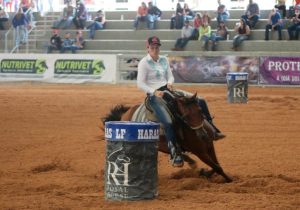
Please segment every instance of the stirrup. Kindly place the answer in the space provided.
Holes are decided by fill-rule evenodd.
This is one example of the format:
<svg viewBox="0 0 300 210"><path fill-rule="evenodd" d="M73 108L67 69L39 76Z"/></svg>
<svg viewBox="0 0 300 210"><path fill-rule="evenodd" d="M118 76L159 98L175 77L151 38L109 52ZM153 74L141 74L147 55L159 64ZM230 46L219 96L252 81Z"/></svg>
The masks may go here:
<svg viewBox="0 0 300 210"><path fill-rule="evenodd" d="M220 140L226 137L227 136L222 133L218 132L216 133L215 134L215 138L214 139L215 141Z"/></svg>

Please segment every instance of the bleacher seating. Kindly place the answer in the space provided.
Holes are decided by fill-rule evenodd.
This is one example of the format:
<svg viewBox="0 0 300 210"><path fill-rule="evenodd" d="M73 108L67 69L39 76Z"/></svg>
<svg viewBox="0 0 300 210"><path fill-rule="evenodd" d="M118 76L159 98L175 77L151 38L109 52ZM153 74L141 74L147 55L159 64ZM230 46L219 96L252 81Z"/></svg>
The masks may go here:
<svg viewBox="0 0 300 210"><path fill-rule="evenodd" d="M141 24L138 30L133 30L133 20L136 14L136 11L109 11L105 13L107 21L105 30L96 31L96 35L94 40L88 40L88 30L84 30L84 36L87 41L86 44L86 49L77 52L80 53L119 53L123 54L130 53L145 53L145 41L148 36L155 35L161 38L162 44L161 51L164 53L173 53L171 50L174 46L176 40L180 35L180 30L173 30L169 29L170 25L170 18L174 11L163 11L162 19L158 22L156 30L147 30L145 24ZM299 52L299 41L288 41L288 36L286 28L283 31L283 41L277 41L277 31L270 33L270 41L264 41L265 27L267 23L268 10L261 10L261 19L251 33L250 40L245 41L242 45L240 51L245 52ZM54 19L59 17L60 13L51 13L44 17L38 16L38 20L36 24L36 28L32 32L29 37L29 46L27 46L27 53L29 47L30 53L45 53L45 46L49 41L52 34L51 29ZM234 53L240 53L231 51L232 43L232 39L235 34L233 30L235 23L239 21L240 16L244 13L244 10L231 10L230 12L231 16L227 23L230 34L230 39L225 41L220 41L218 44L218 51ZM179 53L192 53L203 52L200 41L190 41L187 46L185 51ZM213 19L211 25L214 30L217 24L214 18L214 11L209 11L209 12ZM74 35L77 29L73 28L68 30ZM62 37L65 30L61 30L60 33ZM25 50L20 49L19 52L24 52Z"/></svg>

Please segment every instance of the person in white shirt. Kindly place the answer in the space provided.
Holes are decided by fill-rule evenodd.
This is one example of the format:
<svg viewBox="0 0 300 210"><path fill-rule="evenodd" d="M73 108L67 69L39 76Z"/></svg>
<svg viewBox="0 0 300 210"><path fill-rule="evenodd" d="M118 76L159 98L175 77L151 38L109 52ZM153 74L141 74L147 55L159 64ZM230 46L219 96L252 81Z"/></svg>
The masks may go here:
<svg viewBox="0 0 300 210"><path fill-rule="evenodd" d="M172 50L180 51L178 50L184 50L184 49L188 42L191 38L192 37L194 28L189 24L189 20L186 20L183 27L181 31L181 37L176 40L175 46Z"/></svg>

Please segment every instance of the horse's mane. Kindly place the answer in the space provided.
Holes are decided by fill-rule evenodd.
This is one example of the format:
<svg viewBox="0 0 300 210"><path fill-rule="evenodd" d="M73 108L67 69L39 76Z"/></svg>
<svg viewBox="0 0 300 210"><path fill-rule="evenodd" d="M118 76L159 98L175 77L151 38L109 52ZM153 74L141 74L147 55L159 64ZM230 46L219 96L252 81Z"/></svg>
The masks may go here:
<svg viewBox="0 0 300 210"><path fill-rule="evenodd" d="M122 114L123 114L127 111L128 111L130 107L122 105L123 104L118 104L120 105L117 105L110 110L110 111L106 116L101 119L104 125L106 123L104 122L113 121L119 121L121 118Z"/></svg>

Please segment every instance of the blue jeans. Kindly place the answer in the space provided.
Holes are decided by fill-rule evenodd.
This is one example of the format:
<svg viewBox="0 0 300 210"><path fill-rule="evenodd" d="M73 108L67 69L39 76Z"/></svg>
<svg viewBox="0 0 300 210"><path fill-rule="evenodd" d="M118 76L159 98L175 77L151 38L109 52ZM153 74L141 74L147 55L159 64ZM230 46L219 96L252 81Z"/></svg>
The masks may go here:
<svg viewBox="0 0 300 210"><path fill-rule="evenodd" d="M165 133L167 141L173 143L174 146L176 143L176 137L175 133L173 129L172 120L171 116L169 114L168 109L164 103L162 98L157 97L153 95L154 96L149 96L149 104L158 120L162 123L165 130Z"/></svg>
<svg viewBox="0 0 300 210"><path fill-rule="evenodd" d="M59 52L63 53L67 50L71 50L72 53L75 54L78 47L71 45L73 46L62 46L61 51Z"/></svg>
<svg viewBox="0 0 300 210"><path fill-rule="evenodd" d="M96 30L99 30L104 28L104 25L101 23L96 21L95 20L92 24L87 27L88 30L89 28L89 38L94 39L95 34Z"/></svg>
<svg viewBox="0 0 300 210"><path fill-rule="evenodd" d="M203 47L206 49L204 50L208 50L208 43L210 39L211 38L205 35L204 34L201 38L202 43L203 41Z"/></svg>
<svg viewBox="0 0 300 210"><path fill-rule="evenodd" d="M28 34L27 27L24 25L19 25L21 26L17 26L15 29L16 33L16 38L15 43L17 47L20 43L26 43L28 39Z"/></svg>
<svg viewBox="0 0 300 210"><path fill-rule="evenodd" d="M267 24L265 30L265 40L269 40L269 30L272 29L272 25L271 24ZM282 40L282 32L281 34L282 27L281 25L277 25L274 27L275 28L273 29L278 31L278 39L281 40Z"/></svg>
<svg viewBox="0 0 300 210"><path fill-rule="evenodd" d="M73 17L69 17L66 19L62 19L58 22L54 24L54 27L57 28L67 29L70 28L72 23Z"/></svg>
<svg viewBox="0 0 300 210"><path fill-rule="evenodd" d="M218 25L220 21L222 21L226 22L229 17L228 13L218 13L217 18Z"/></svg>
<svg viewBox="0 0 300 210"><path fill-rule="evenodd" d="M254 28L259 19L259 16L257 15L255 15L249 19L247 15L244 15L240 17L243 18L248 26L251 28Z"/></svg>
<svg viewBox="0 0 300 210"><path fill-rule="evenodd" d="M187 44L189 40L189 38L178 38L175 45L175 48L180 48L181 49L185 48L185 47Z"/></svg>
<svg viewBox="0 0 300 210"><path fill-rule="evenodd" d="M134 28L137 29L139 22L143 22L147 21L147 16L137 16L134 22Z"/></svg>
<svg viewBox="0 0 300 210"><path fill-rule="evenodd" d="M210 38L212 42L212 51L215 51L216 49L216 42L221 40L225 40L226 39L222 36L218 35L214 33L212 33L211 38Z"/></svg>
<svg viewBox="0 0 300 210"><path fill-rule="evenodd" d="M148 29L153 30L151 29L156 29L156 23L159 19L160 21L160 17L156 15L154 15L148 14L147 19L147 25Z"/></svg>
<svg viewBox="0 0 300 210"><path fill-rule="evenodd" d="M288 27L288 29L289 39L291 40L295 39L298 40L300 29L300 24L298 23L299 24L294 24ZM295 34L292 32L295 31Z"/></svg>
<svg viewBox="0 0 300 210"><path fill-rule="evenodd" d="M239 34L235 36L234 35L233 42L233 47L235 48L239 47L244 40L248 40L249 38L249 36L247 35L243 35Z"/></svg>

